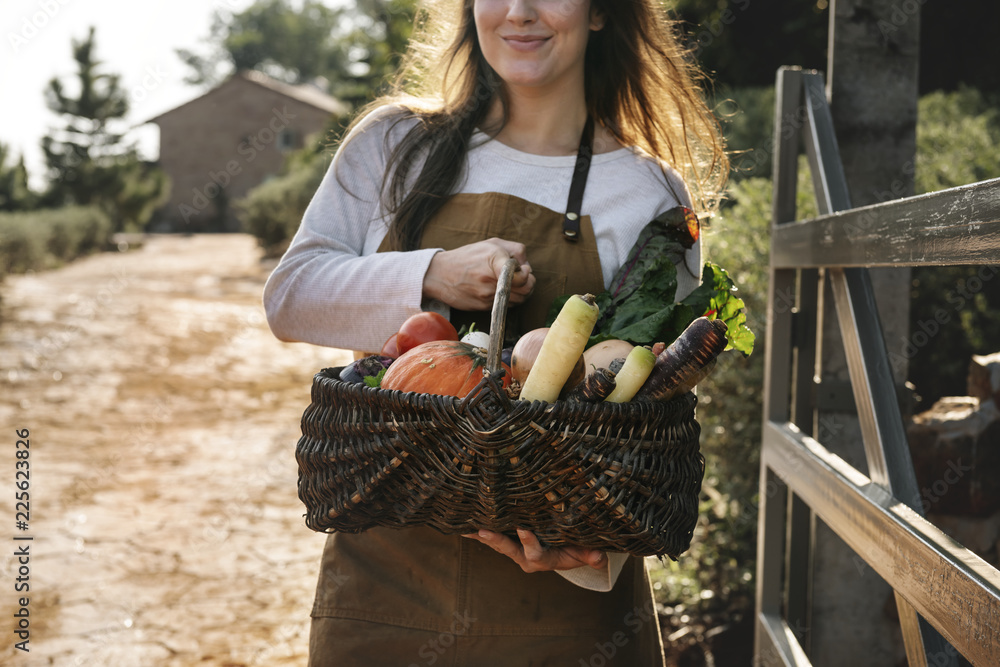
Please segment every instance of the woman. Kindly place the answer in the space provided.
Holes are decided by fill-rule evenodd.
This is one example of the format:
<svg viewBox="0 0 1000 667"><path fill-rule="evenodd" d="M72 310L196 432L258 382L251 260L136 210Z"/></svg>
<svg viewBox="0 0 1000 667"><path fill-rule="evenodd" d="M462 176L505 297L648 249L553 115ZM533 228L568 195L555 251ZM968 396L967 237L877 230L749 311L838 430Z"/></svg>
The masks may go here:
<svg viewBox="0 0 1000 667"><path fill-rule="evenodd" d="M511 336L541 325L555 295L603 291L645 224L667 209L690 204L689 184L702 210L712 207L728 167L715 122L701 99L694 75L654 0L464 0L427 6L394 94L375 103L352 127L306 213L298 233L264 289L269 323L277 338L358 350L377 350L408 316L422 310L438 310L459 326L474 321L486 331L500 267L512 256L518 259L507 326ZM519 532L517 540L485 531L462 537L419 528L331 535L324 552L310 638L310 665L661 665L663 657L648 578L642 559L584 549L544 549L531 533ZM680 298L697 284L701 258L696 244L678 270Z"/></svg>

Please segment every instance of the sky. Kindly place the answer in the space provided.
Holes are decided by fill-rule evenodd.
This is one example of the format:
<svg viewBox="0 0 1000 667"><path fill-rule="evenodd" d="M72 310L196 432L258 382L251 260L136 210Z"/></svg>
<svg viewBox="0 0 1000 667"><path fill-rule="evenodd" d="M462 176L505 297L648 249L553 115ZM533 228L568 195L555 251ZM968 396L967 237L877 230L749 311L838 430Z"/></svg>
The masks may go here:
<svg viewBox="0 0 1000 667"><path fill-rule="evenodd" d="M203 90L184 83L187 68L175 54L175 49L184 48L204 52L213 12L218 9L239 11L252 4L251 0L18 0L4 0L0 12L0 86L3 102L0 106L0 141L12 147L14 155L24 155L32 186L36 187L44 182L44 164L39 139L59 124L57 116L46 109L44 91L52 77L64 77L67 83L73 80L75 69L70 42L85 38L90 25L96 28L97 57L104 63L104 72L119 74L130 103L128 138L137 141L143 158L156 159L158 152L158 130L144 121L197 97Z"/></svg>

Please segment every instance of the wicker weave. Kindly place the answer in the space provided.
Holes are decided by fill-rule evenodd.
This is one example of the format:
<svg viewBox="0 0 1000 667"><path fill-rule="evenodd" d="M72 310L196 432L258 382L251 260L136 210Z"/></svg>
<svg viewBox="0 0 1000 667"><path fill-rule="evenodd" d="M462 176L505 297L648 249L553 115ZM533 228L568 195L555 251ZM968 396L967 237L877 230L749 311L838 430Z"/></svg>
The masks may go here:
<svg viewBox="0 0 1000 667"><path fill-rule="evenodd" d="M447 534L468 534L482 528L513 535L515 528L531 530L548 546L573 546L675 558L688 548L697 519L704 460L699 449L700 426L695 419L695 396L689 393L664 403L636 402L613 404L509 401L496 374L487 372L482 382L465 399L378 389L339 380L339 369L325 369L314 376L311 404L302 417L302 435L295 450L299 468L299 497L307 507L306 525L316 531L357 533L375 526L429 526Z"/></svg>
<svg viewBox="0 0 1000 667"><path fill-rule="evenodd" d="M688 548L696 520L704 462L698 447L699 425L694 419L695 398L690 393L668 403L581 404L510 401L494 380L486 380L465 399L375 389L338 380L339 369L326 369L315 376L311 404L304 414L296 455L299 466L299 496L307 507L306 524L316 531L359 532L374 526L430 526L448 534L470 533L481 527L510 534L518 527L531 530L548 546L574 545L644 555L678 555Z"/></svg>

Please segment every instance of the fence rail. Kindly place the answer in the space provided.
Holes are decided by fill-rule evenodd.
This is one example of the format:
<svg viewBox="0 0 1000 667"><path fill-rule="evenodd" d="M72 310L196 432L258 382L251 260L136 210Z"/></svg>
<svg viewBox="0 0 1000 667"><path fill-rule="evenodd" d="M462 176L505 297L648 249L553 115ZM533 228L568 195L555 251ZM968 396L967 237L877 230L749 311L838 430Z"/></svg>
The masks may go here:
<svg viewBox="0 0 1000 667"><path fill-rule="evenodd" d="M975 265L1000 262L1000 178L932 193L843 211L800 222L781 225L774 230L772 264L776 268L796 268L878 266Z"/></svg>

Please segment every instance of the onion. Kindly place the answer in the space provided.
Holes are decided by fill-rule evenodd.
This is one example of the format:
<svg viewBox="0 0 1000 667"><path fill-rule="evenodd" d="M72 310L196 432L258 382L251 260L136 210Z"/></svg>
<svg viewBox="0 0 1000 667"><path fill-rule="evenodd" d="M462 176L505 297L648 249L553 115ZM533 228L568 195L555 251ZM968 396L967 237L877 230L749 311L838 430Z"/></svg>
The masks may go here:
<svg viewBox="0 0 1000 667"><path fill-rule="evenodd" d="M486 332L480 331L472 331L461 337L461 342L466 343L475 347L485 349L489 349L490 337Z"/></svg>
<svg viewBox="0 0 1000 667"><path fill-rule="evenodd" d="M534 363L549 328L544 327L529 331L519 338L513 348L511 355L511 366L512 378L523 384Z"/></svg>
<svg viewBox="0 0 1000 667"><path fill-rule="evenodd" d="M512 378L523 384L533 365L549 328L545 327L529 331L518 339L512 350L510 363ZM569 377L563 386L563 393L577 385L586 376L586 367L582 354Z"/></svg>

